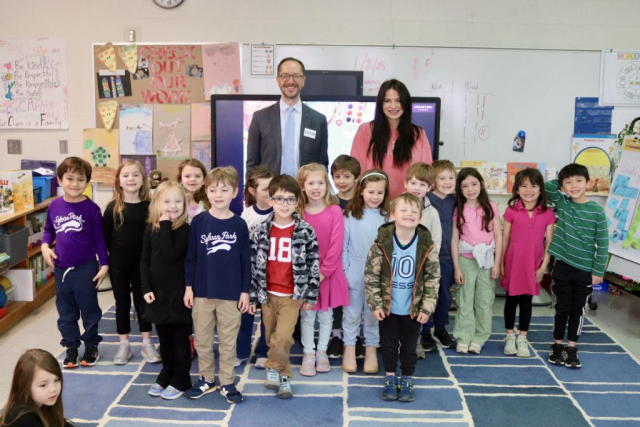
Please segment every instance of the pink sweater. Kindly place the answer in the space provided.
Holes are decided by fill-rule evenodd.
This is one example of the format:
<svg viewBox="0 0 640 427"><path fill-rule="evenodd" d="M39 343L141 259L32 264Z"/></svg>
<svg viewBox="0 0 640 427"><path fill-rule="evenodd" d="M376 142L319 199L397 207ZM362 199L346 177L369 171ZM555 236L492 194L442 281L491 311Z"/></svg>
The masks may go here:
<svg viewBox="0 0 640 427"><path fill-rule="evenodd" d="M399 169L393 165L393 146L398 135L398 131L393 128L386 156L381 169L389 176L390 196L392 199L403 193L405 189L404 185L406 172L411 165L416 162L424 162L428 164L432 164L432 154L429 142L424 130L421 130L419 139L415 143L412 152L412 160ZM372 134L371 126L372 122L368 122L360 125L353 142L351 150L351 156L355 157L360 163L362 172L376 168L370 152L368 156L367 154Z"/></svg>

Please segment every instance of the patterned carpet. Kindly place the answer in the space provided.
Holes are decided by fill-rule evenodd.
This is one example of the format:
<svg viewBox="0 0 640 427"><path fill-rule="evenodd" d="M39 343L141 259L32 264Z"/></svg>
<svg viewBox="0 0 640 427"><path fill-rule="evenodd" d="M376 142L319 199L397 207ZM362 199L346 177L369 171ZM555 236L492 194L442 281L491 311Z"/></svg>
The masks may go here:
<svg viewBox="0 0 640 427"><path fill-rule="evenodd" d="M131 338L134 356L126 366L114 366L111 362L118 345L114 308L110 307L99 327L104 340L100 347L101 359L96 367L65 371L65 414L80 426L136 427L149 426L331 426L368 427L417 426L436 425L449 427L468 426L640 426L640 363L619 344L590 322L586 321L579 349L583 368L576 371L546 363L552 328L552 317L533 317L529 335L533 357L525 359L502 355L503 335L494 333L480 355L460 355L450 348L427 354L426 360L419 360L415 377L416 401L412 403L386 402L380 399L382 376L346 375L339 369L340 360L332 360L332 372L309 378L299 376L294 368L295 377L292 383L295 396L292 400L281 400L263 387L264 373L250 365L236 368L238 387L245 396L245 402L231 407L217 391L198 400L184 398L168 401L146 395L161 365L146 364L140 355L141 336L135 331ZM301 346L297 345L292 350L292 363L299 368L302 356ZM503 331L503 319L495 316L493 331ZM196 380L197 364L196 358L192 365L192 379Z"/></svg>

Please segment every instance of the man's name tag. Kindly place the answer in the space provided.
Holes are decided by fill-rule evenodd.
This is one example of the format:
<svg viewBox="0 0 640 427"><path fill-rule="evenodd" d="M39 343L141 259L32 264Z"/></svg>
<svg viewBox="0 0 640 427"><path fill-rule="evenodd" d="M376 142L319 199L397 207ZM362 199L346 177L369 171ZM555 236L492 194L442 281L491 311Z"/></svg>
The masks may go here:
<svg viewBox="0 0 640 427"><path fill-rule="evenodd" d="M304 137L309 137L307 138L315 139L316 137L316 130L305 128L304 131Z"/></svg>

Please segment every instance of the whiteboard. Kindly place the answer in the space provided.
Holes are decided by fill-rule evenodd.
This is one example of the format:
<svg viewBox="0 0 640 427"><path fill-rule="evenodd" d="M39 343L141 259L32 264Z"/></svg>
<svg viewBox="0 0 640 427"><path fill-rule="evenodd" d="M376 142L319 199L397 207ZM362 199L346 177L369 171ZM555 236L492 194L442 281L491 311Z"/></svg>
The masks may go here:
<svg viewBox="0 0 640 427"><path fill-rule="evenodd" d="M381 83L390 78L397 78L407 85L412 96L436 96L443 99L440 138L445 143L440 149L440 158L478 160L497 162L544 162L548 167L559 168L570 162L570 146L573 133L575 97L597 97L599 91L600 51L572 51L452 48L277 45L274 63L291 56L302 60L308 70L362 70L364 74L364 95L376 95ZM250 45L243 45L243 85L245 94L280 94L274 76L251 76ZM513 139L520 129L527 133L524 154L512 151Z"/></svg>

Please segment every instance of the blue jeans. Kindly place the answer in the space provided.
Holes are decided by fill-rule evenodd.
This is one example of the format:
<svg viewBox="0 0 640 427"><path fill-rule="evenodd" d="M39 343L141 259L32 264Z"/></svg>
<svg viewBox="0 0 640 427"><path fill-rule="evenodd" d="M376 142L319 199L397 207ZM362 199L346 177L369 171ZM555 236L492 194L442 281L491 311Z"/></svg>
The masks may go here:
<svg viewBox="0 0 640 427"><path fill-rule="evenodd" d="M58 327L62 336L61 345L67 348L78 348L82 340L86 346L96 346L102 341L102 337L98 334L98 325L102 316L102 311L98 303L96 284L93 279L98 272L99 266L97 261L92 260L71 269L67 269L56 266L54 274L55 278L56 306L59 314ZM78 322L81 317L85 332L81 336Z"/></svg>
<svg viewBox="0 0 640 427"><path fill-rule="evenodd" d="M452 304L451 288L455 282L454 277L454 271L452 259L440 261L441 277L437 303L435 311L423 328L422 334L424 337L435 324L435 330L443 330L449 322L449 310Z"/></svg>
<svg viewBox="0 0 640 427"><path fill-rule="evenodd" d="M242 359L249 358L251 353L251 347L254 318L255 316L248 313L242 314L241 325L238 333L237 342L237 358ZM261 315L260 328L261 334L256 345L255 354L257 358L266 358L269 350L266 340L266 335L264 323Z"/></svg>

